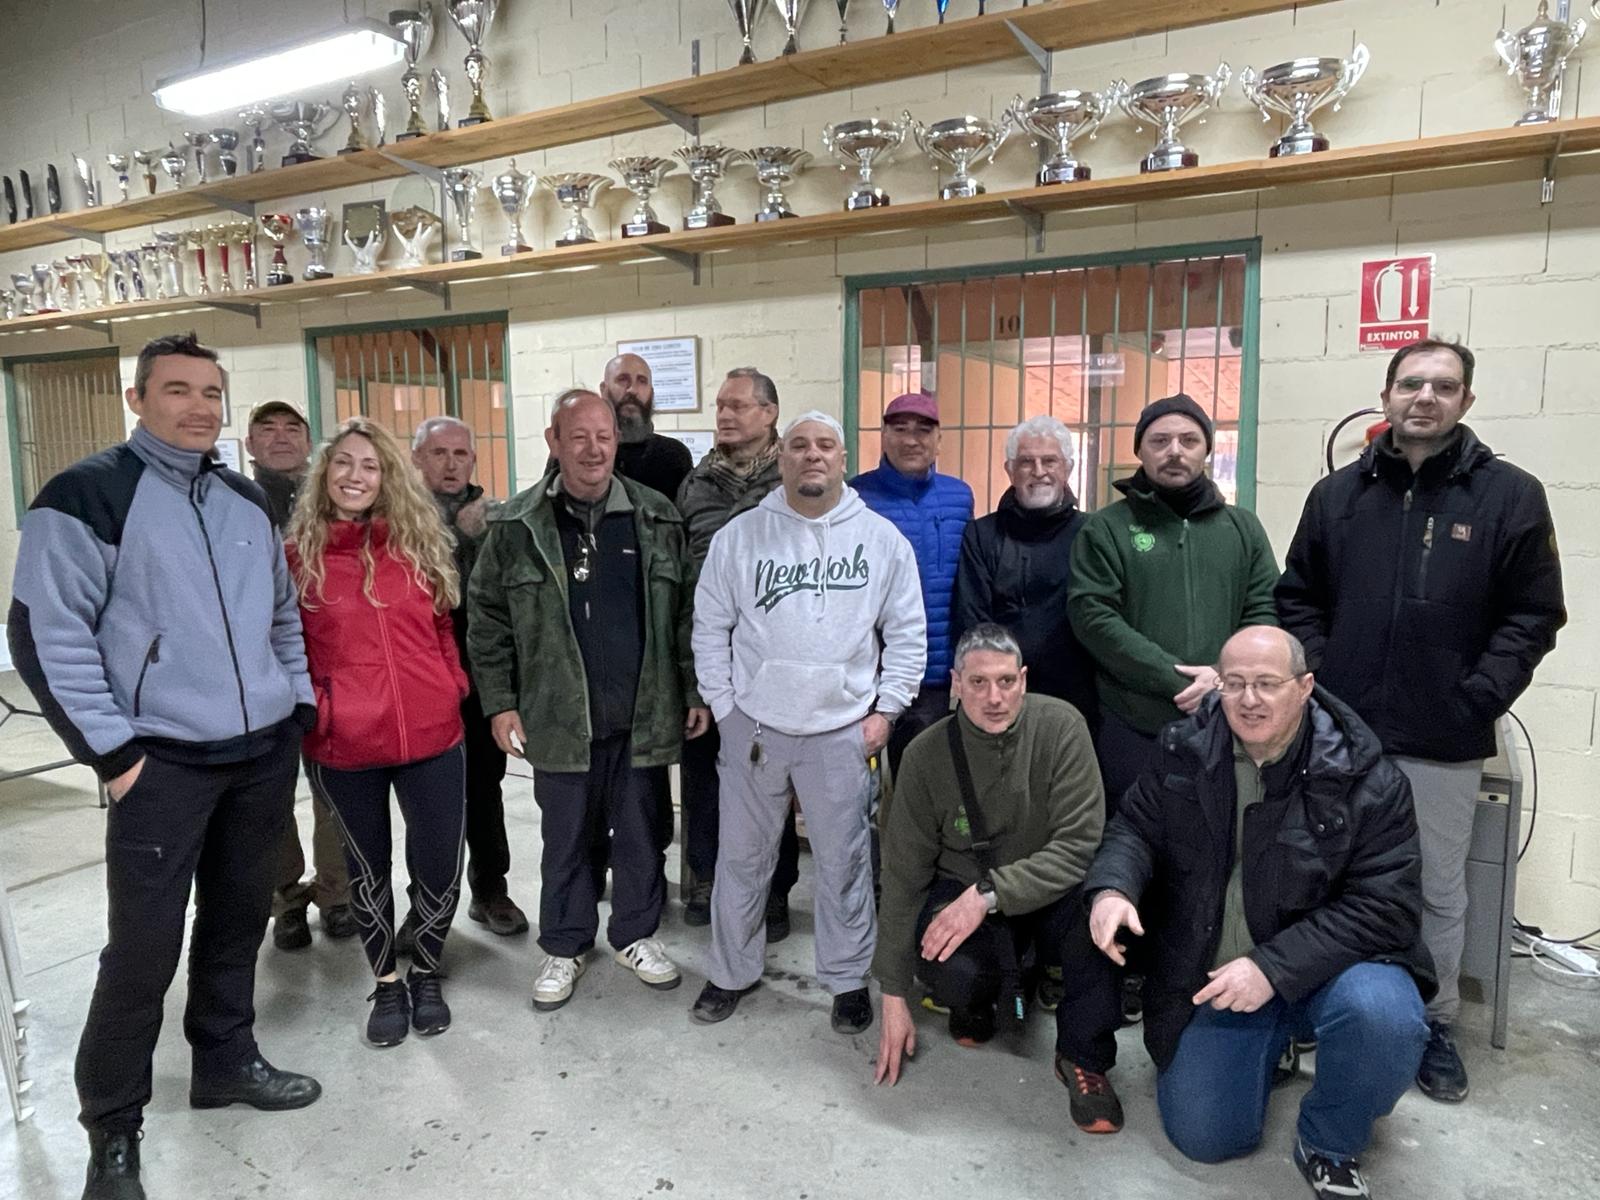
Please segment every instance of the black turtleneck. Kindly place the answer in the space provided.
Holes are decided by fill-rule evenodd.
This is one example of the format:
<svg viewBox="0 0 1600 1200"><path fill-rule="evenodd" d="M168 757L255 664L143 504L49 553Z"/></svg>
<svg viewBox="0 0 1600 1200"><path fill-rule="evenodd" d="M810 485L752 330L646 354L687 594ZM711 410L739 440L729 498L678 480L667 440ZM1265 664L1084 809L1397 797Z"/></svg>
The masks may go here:
<svg viewBox="0 0 1600 1200"><path fill-rule="evenodd" d="M1151 493L1161 499L1179 518L1188 518L1222 506L1223 502L1220 492L1208 475L1202 473L1181 488L1169 488L1154 484L1141 466L1129 480L1131 487L1136 490Z"/></svg>

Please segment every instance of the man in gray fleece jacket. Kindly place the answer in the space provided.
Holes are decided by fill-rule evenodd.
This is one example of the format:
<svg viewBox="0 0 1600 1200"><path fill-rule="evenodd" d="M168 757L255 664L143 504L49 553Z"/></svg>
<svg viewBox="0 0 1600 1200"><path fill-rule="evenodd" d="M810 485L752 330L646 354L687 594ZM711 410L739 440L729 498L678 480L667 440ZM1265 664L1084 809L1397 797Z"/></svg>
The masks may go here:
<svg viewBox="0 0 1600 1200"><path fill-rule="evenodd" d="M714 535L696 590L693 644L698 685L720 728L720 838L712 899L713 940L708 979L691 1015L703 1024L725 1020L761 977L765 958L764 915L791 783L801 805L814 856L817 976L834 998L832 1024L839 1033L861 1033L873 1020L866 985L876 934L870 860L868 759L886 745L892 723L912 702L924 673L926 635L918 571L912 547L890 522L870 511L844 482L844 432L833 417L810 411L791 420L780 438L779 467L784 485Z"/></svg>
<svg viewBox="0 0 1600 1200"><path fill-rule="evenodd" d="M165 995L179 963L191 884L196 902L184 1030L192 1048L191 1107L208 1108L242 1102L267 1111L304 1107L321 1094L315 1079L275 1069L263 1059L253 1037L255 962L268 917L280 842L291 815L301 733L314 710L295 592L263 490L210 456L221 424L222 377L216 355L189 335L160 338L143 347L127 402L140 421L128 441L75 464L44 485L24 519L7 636L19 672L74 758L95 769L111 797L105 844L109 934L76 1063L76 1083L91 1150L84 1200L140 1199L139 1140Z"/></svg>

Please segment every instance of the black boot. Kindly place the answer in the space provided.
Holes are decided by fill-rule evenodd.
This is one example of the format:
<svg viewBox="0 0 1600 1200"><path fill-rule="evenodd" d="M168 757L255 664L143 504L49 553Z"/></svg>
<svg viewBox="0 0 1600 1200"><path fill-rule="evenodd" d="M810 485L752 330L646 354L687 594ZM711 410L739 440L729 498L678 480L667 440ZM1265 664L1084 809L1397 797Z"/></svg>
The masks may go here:
<svg viewBox="0 0 1600 1200"><path fill-rule="evenodd" d="M140 1182L139 1132L108 1132L90 1130L90 1154L83 1200L145 1200L146 1194Z"/></svg>
<svg viewBox="0 0 1600 1200"><path fill-rule="evenodd" d="M210 1078L192 1077L189 1102L192 1108L205 1109L225 1107L236 1102L248 1105L262 1111L284 1111L307 1107L321 1095L321 1085L311 1077L277 1069L258 1055L250 1061Z"/></svg>

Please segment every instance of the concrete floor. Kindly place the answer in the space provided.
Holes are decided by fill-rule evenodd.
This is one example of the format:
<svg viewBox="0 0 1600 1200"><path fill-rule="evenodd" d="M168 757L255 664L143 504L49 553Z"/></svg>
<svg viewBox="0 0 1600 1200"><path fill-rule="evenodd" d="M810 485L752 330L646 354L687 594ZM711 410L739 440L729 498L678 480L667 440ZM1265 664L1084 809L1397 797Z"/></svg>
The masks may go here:
<svg viewBox="0 0 1600 1200"><path fill-rule="evenodd" d="M1154 1108L1154 1073L1135 1029L1122 1032L1123 1064L1114 1072L1129 1124L1117 1137L1085 1137L1068 1122L1065 1094L1050 1072L1051 1024L1033 1020L1027 1057L955 1047L934 1017L921 1021L922 1048L898 1089L873 1088L876 1030L853 1040L830 1032L827 998L812 981L808 864L804 863L792 937L771 952L767 982L725 1025L696 1027L686 1013L700 986L710 931L685 927L675 902L661 935L686 972L678 991L653 993L597 953L568 1008L538 1015L528 1004L537 951L530 937L497 939L460 915L447 950L454 1027L443 1036L376 1051L361 1040L371 982L357 943L324 941L294 955L263 948L258 983L258 1040L276 1065L316 1073L326 1088L321 1102L299 1113L193 1112L186 1106L188 1053L181 1034L182 980L170 992L143 1148L145 1181L152 1200L270 1197L280 1200L383 1193L444 1197L748 1198L1053 1197L1077 1191L1120 1200L1251 1200L1309 1195L1288 1159L1300 1083L1274 1094L1264 1146L1250 1158L1210 1169L1185 1162L1164 1141ZM1425 1200L1596 1197L1600 1188L1600 992L1575 993L1538 980L1518 962L1508 1050L1489 1048L1487 1010L1468 1005L1460 1033L1474 1088L1467 1105L1447 1109L1411 1092L1379 1130L1365 1161L1377 1196ZM0 876L8 882L27 973L35 1117L20 1128L0 1117L0 1197L51 1200L80 1194L85 1155L70 1073L104 930L102 823L87 770L74 768L0 786ZM537 905L538 820L528 780L508 780L514 896L532 913ZM0 764L11 767L60 755L39 722L14 721L0 732ZM296 809L309 844L309 807Z"/></svg>

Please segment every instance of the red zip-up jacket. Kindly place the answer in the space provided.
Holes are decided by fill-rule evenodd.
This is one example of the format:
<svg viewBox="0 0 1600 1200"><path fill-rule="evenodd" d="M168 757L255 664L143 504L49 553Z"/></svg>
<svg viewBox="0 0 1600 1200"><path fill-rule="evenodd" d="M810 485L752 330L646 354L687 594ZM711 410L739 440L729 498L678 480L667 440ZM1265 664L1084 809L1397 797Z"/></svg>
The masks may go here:
<svg viewBox="0 0 1600 1200"><path fill-rule="evenodd" d="M334 521L324 556L325 585L312 608L301 606L307 656L318 709L315 729L306 735L302 749L309 760L336 769L361 769L410 763L436 756L463 740L464 732L459 706L471 687L459 659L449 611L435 612L432 589L415 581L409 562L388 552L386 521ZM375 568L374 591L383 605L375 607L362 590L365 571L361 550L368 533ZM298 551L292 542L285 546L291 572L299 573Z"/></svg>

